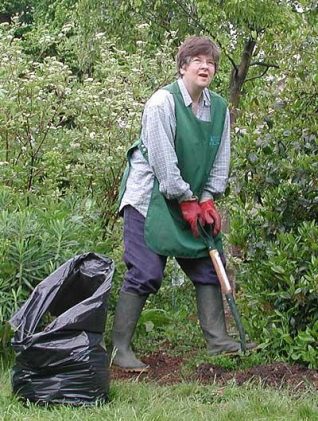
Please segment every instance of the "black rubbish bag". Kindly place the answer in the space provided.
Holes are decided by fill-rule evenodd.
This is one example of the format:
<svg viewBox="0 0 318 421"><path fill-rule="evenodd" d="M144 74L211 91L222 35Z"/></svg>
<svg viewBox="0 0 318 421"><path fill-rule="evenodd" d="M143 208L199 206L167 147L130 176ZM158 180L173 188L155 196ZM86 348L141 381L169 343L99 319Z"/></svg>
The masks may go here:
<svg viewBox="0 0 318 421"><path fill-rule="evenodd" d="M88 253L72 258L45 279L35 288L30 297L11 319L10 324L15 330L12 345L16 353L16 363L12 370L12 384L14 393L25 400L42 404L57 404L87 405L107 401L110 380L109 363L103 340L107 311L107 302L114 270L114 262L108 257L93 253Z"/></svg>

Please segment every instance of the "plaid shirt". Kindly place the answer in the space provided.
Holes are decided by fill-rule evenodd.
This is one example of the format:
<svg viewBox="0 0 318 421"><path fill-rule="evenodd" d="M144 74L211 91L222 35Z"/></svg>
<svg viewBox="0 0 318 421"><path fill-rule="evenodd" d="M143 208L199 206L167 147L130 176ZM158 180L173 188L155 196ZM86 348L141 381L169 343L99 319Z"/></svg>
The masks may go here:
<svg viewBox="0 0 318 421"><path fill-rule="evenodd" d="M151 96L146 104L142 119L141 139L148 151L149 164L138 149L133 152L130 171L127 181L125 192L120 205L120 209L129 204L146 217L152 191L155 174L159 182L159 191L168 199L176 199L180 202L193 196L190 186L181 177L174 145L176 126L174 96L164 89L160 89ZM229 111L227 110L225 122L221 141L216 158L200 200L212 198L214 194L223 193L227 184L230 160L230 124ZM210 98L208 89L204 89L196 115L197 118L203 121L210 121ZM192 100L182 80L178 79L178 83L186 106L191 107Z"/></svg>

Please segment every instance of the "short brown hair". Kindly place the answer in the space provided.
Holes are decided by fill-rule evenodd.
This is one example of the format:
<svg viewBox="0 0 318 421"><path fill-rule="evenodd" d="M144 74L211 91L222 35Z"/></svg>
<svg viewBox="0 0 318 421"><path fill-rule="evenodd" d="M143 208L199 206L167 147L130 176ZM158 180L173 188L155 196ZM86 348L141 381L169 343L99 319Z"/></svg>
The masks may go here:
<svg viewBox="0 0 318 421"><path fill-rule="evenodd" d="M185 64L189 64L190 60L194 57L202 54L204 55L211 56L215 62L215 70L218 71L218 66L220 55L220 50L217 44L213 42L210 38L203 36L193 36L186 38L179 48L176 59L177 63L177 71L180 76L180 70Z"/></svg>

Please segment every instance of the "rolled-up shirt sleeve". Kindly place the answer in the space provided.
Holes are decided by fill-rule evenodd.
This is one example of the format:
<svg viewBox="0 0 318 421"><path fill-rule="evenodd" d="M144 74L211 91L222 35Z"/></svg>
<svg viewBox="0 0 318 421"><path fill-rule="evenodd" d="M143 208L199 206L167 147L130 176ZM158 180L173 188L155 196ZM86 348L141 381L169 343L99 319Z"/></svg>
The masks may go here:
<svg viewBox="0 0 318 421"><path fill-rule="evenodd" d="M159 182L159 190L168 200L175 199L181 201L190 198L193 194L188 183L182 179L178 165L178 161L174 145L176 123L175 122L175 116L174 101L172 96L167 90L158 90L146 104L142 120L142 125L141 138L148 151L148 161L150 166Z"/></svg>
<svg viewBox="0 0 318 421"><path fill-rule="evenodd" d="M230 162L230 117L229 110L227 110L223 131L219 148L213 165L208 179L206 183L202 194L200 200L205 200L213 198L213 196L219 194L224 193L228 181Z"/></svg>

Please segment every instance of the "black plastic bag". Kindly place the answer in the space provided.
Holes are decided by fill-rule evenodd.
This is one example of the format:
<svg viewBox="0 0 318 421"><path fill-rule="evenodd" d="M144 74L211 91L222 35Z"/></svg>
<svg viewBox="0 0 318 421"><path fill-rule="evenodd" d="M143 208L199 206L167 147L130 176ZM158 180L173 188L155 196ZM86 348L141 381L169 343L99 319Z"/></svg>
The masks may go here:
<svg viewBox="0 0 318 421"><path fill-rule="evenodd" d="M10 323L16 331L11 343L16 353L16 363L12 370L12 380L13 392L25 400L41 404L54 403L81 405L107 401L110 380L109 363L103 340L107 311L107 300L114 271L114 263L109 257L93 253L87 253L70 259L36 287L30 297L11 319Z"/></svg>

